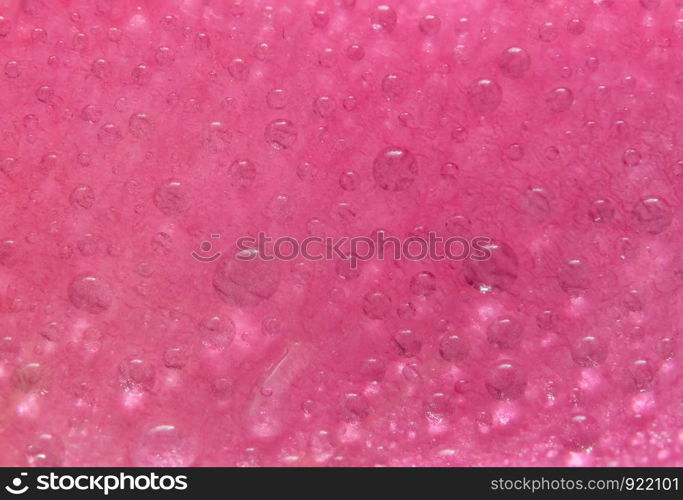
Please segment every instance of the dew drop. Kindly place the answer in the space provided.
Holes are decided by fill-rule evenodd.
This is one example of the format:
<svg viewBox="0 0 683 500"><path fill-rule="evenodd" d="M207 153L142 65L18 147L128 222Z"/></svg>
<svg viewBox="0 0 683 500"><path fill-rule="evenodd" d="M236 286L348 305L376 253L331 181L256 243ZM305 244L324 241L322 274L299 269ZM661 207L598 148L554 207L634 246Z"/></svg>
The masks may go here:
<svg viewBox="0 0 683 500"><path fill-rule="evenodd" d="M264 135L267 143L274 149L281 150L290 148L295 142L297 138L298 132L294 124L290 121L286 119L276 119L269 123L266 127Z"/></svg>

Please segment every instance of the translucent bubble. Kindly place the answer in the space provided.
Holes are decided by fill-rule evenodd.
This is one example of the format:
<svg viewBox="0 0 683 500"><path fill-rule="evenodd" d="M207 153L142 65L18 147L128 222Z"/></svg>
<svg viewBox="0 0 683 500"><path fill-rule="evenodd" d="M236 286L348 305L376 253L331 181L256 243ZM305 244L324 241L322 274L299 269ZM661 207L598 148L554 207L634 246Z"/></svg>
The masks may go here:
<svg viewBox="0 0 683 500"><path fill-rule="evenodd" d="M35 94L38 101L48 104L54 104L56 99L54 89L49 86L42 86L37 89Z"/></svg>
<svg viewBox="0 0 683 500"><path fill-rule="evenodd" d="M395 333L392 338L396 349L399 355L408 358L417 356L420 352L422 348L422 342L413 330L407 329L403 329Z"/></svg>
<svg viewBox="0 0 683 500"><path fill-rule="evenodd" d="M131 359L122 362L119 366L119 382L125 391L135 393L150 392L154 387L156 376L155 370L153 365L140 359Z"/></svg>
<svg viewBox="0 0 683 500"><path fill-rule="evenodd" d="M362 308L363 312L368 318L378 320L384 319L390 313L392 306L391 300L388 296L381 292L372 292L365 295L363 299Z"/></svg>
<svg viewBox="0 0 683 500"><path fill-rule="evenodd" d="M526 50L518 47L510 47L501 53L501 54L498 58L498 65L504 75L510 78L522 78L529 70L531 63L530 56Z"/></svg>
<svg viewBox="0 0 683 500"><path fill-rule="evenodd" d="M487 293L493 291L504 291L509 290L517 279L519 266L517 256L513 249L505 243L501 242L491 242L480 247L491 256L485 260L475 260L471 257L464 261L463 266L464 278L469 285L483 293Z"/></svg>
<svg viewBox="0 0 683 500"><path fill-rule="evenodd" d="M129 132L135 137L139 139L144 139L148 137L151 133L152 129L152 124L150 119L147 113L136 113L131 116L129 120Z"/></svg>
<svg viewBox="0 0 683 500"><path fill-rule="evenodd" d="M139 439L133 442L129 452L133 465L137 467L187 467L192 465L196 458L197 452L197 444L195 439L178 428L172 425L158 425L144 432Z"/></svg>
<svg viewBox="0 0 683 500"><path fill-rule="evenodd" d="M655 196L644 197L635 204L631 212L631 218L633 225L639 230L654 235L661 233L671 225L673 218L672 210L669 204L662 198Z"/></svg>
<svg viewBox="0 0 683 500"><path fill-rule="evenodd" d="M153 201L158 210L167 216L177 215L186 211L190 205L190 198L183 184L177 180L169 180L157 188L154 194Z"/></svg>
<svg viewBox="0 0 683 500"><path fill-rule="evenodd" d="M441 26L441 21L438 16L429 14L421 18L419 24L419 28L422 33L428 36L432 36L436 35L439 31Z"/></svg>
<svg viewBox="0 0 683 500"><path fill-rule="evenodd" d="M336 108L336 103L334 99L328 96L321 96L314 101L313 107L316 114L323 118L330 117L334 112Z"/></svg>
<svg viewBox="0 0 683 500"><path fill-rule="evenodd" d="M488 79L481 79L472 83L467 90L467 99L473 109L478 113L486 114L491 112L498 108L502 101L502 89L494 80Z"/></svg>
<svg viewBox="0 0 683 500"><path fill-rule="evenodd" d="M391 33L395 28L397 24L397 16L395 10L391 7L387 5L380 5L375 7L371 13L370 20L372 28L376 31L380 32Z"/></svg>
<svg viewBox="0 0 683 500"><path fill-rule="evenodd" d="M574 96L572 90L562 87L554 89L547 94L546 98L546 102L550 110L554 112L563 112L568 110L572 105L574 101Z"/></svg>
<svg viewBox="0 0 683 500"><path fill-rule="evenodd" d="M501 400L514 400L520 398L525 392L527 383L526 376L523 370L512 361L501 361L496 364L490 369L486 379L485 385L487 390L491 397Z"/></svg>
<svg viewBox="0 0 683 500"><path fill-rule="evenodd" d="M592 276L591 271L583 259L578 258L567 261L559 267L557 275L558 282L562 290L573 296L577 296L586 292L592 284Z"/></svg>
<svg viewBox="0 0 683 500"><path fill-rule="evenodd" d="M269 123L266 127L264 135L267 143L274 149L278 150L287 149L295 143L298 133L297 129L293 123L286 119L276 119Z"/></svg>
<svg viewBox="0 0 683 500"><path fill-rule="evenodd" d="M244 59L240 58L234 58L228 65L228 70L231 76L236 80L240 81L244 81L248 78L249 74L249 67Z"/></svg>
<svg viewBox="0 0 683 500"><path fill-rule="evenodd" d="M223 351L231 345L234 339L236 333L236 329L233 321L229 318L222 318L218 316L212 316L201 321L199 325L199 334L202 345L208 349L219 352Z"/></svg>
<svg viewBox="0 0 683 500"><path fill-rule="evenodd" d="M380 188L389 191L402 191L410 187L413 183L418 173L418 167L417 160L411 152L404 148L393 146L384 149L376 156L373 165L373 176L376 183Z"/></svg>
<svg viewBox="0 0 683 500"><path fill-rule="evenodd" d="M219 298L229 305L244 306L254 306L270 298L278 289L280 282L280 274L277 262L264 260L260 257L257 250L243 250L231 258L224 258L220 260L213 278L213 287Z"/></svg>
<svg viewBox="0 0 683 500"><path fill-rule="evenodd" d="M469 342L462 335L450 334L452 335L447 335L442 338L439 344L439 353L444 360L454 363L458 363L464 360L469 356L470 350Z"/></svg>
<svg viewBox="0 0 683 500"><path fill-rule="evenodd" d="M615 212L614 204L610 200L604 199L599 199L592 202L591 206L588 212L589 218L596 223L608 223L613 220Z"/></svg>
<svg viewBox="0 0 683 500"><path fill-rule="evenodd" d="M256 59L260 61L265 61L270 57L271 51L270 46L266 43L263 42L256 45L253 50L253 54Z"/></svg>
<svg viewBox="0 0 683 500"><path fill-rule="evenodd" d="M521 342L523 334L523 327L520 322L513 318L504 316L498 318L487 327L487 340L496 347L503 350L508 350L517 348Z"/></svg>
<svg viewBox="0 0 683 500"><path fill-rule="evenodd" d="M74 278L69 285L67 290L69 300L73 306L80 310L94 314L99 314L105 312L112 306L113 300L113 292L109 284L100 278L92 275L85 274Z"/></svg>
<svg viewBox="0 0 683 500"><path fill-rule="evenodd" d="M424 271L418 273L411 278L410 285L410 290L414 295L423 296L428 296L432 294L436 291L436 277L430 272Z"/></svg>
<svg viewBox="0 0 683 500"><path fill-rule="evenodd" d="M359 61L363 59L365 55L365 50L361 45L357 44L352 44L346 49L346 54L349 59L353 61Z"/></svg>
<svg viewBox="0 0 683 500"><path fill-rule="evenodd" d="M571 355L574 362L578 365L584 367L594 367L600 365L606 360L608 353L608 348L606 343L601 338L590 335L581 338L574 342L571 348Z"/></svg>
<svg viewBox="0 0 683 500"><path fill-rule="evenodd" d="M89 46L89 38L87 34L80 32L73 35L72 42L72 48L78 51L82 51L86 50Z"/></svg>

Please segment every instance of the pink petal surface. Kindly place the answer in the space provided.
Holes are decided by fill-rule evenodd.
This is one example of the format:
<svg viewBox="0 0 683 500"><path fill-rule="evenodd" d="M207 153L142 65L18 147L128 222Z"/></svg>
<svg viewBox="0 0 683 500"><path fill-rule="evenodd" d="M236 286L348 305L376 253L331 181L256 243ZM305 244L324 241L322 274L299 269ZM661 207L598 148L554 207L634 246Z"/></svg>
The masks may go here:
<svg viewBox="0 0 683 500"><path fill-rule="evenodd" d="M683 465L683 413L679 358L683 265L680 254L682 154L680 144L682 6L673 1L388 1L384 4L366 1L82 1L0 0L0 327L0 465L307 465ZM351 271L343 261L233 261L236 238L264 231L273 236L372 235L379 227L401 238L428 233L493 238L491 260L458 262L372 260ZM199 263L190 253L208 258L220 250L220 260Z"/></svg>

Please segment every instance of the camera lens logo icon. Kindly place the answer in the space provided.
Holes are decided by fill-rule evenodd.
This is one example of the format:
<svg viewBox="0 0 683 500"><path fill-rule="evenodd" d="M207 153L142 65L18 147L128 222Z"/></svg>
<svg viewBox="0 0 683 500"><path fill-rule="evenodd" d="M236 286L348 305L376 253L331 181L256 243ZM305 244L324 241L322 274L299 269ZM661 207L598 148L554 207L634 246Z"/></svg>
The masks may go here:
<svg viewBox="0 0 683 500"><path fill-rule="evenodd" d="M11 484L5 487L9 493L17 495L24 493L30 488L26 485L22 487L22 478L27 476L27 472L23 472L19 474L22 477L16 477L12 480Z"/></svg>

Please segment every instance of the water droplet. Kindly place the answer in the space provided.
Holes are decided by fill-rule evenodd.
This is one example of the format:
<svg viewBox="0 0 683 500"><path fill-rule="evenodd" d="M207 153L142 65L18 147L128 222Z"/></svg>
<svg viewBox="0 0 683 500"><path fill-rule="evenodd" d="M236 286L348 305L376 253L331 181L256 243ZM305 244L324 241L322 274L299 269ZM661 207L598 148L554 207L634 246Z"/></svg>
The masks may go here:
<svg viewBox="0 0 683 500"><path fill-rule="evenodd" d="M0 16L0 39L8 36L12 29L12 25L11 21L2 16Z"/></svg>
<svg viewBox="0 0 683 500"><path fill-rule="evenodd" d="M229 166L229 174L232 180L232 184L240 188L247 188L251 186L255 180L257 175L256 167L251 161L244 159L237 159Z"/></svg>
<svg viewBox="0 0 683 500"><path fill-rule="evenodd" d="M436 277L430 272L424 271L418 273L411 278L410 285L410 290L414 295L423 296L428 296L436 291Z"/></svg>
<svg viewBox="0 0 683 500"><path fill-rule="evenodd" d="M277 291L280 281L280 272L276 262L261 259L256 250L251 249L240 252L231 258L224 257L219 263L213 278L213 287L218 296L227 304L239 306L251 306L256 305L268 299Z"/></svg>
<svg viewBox="0 0 683 500"><path fill-rule="evenodd" d="M124 390L128 392L137 393L149 392L153 389L156 377L154 366L140 359L131 359L122 362L119 366L119 381Z"/></svg>
<svg viewBox="0 0 683 500"><path fill-rule="evenodd" d="M486 293L497 290L501 291L505 291L510 289L516 280L518 275L518 259L516 254L510 246L502 242L491 242L485 245L481 245L482 250L490 254L490 258L483 260L475 260L470 257L463 264L464 277L467 283L482 293Z"/></svg>
<svg viewBox="0 0 683 500"><path fill-rule="evenodd" d="M512 400L520 398L524 393L527 385L526 376L524 372L513 361L502 361L494 365L490 370L485 383L488 392L493 398L501 400Z"/></svg>
<svg viewBox="0 0 683 500"><path fill-rule="evenodd" d="M170 47L162 46L157 49L157 51L155 55L155 59L158 64L162 66L168 66L172 64L175 59L175 55L173 51Z"/></svg>
<svg viewBox="0 0 683 500"><path fill-rule="evenodd" d="M381 85L383 91L388 97L396 99L402 97L406 93L407 87L406 83L403 77L397 74L387 74L383 79Z"/></svg>
<svg viewBox="0 0 683 500"><path fill-rule="evenodd" d="M406 149L399 147L393 146L384 149L376 156L373 165L373 174L376 184L381 188L388 191L403 191L412 185L418 173L418 167L417 160L413 154Z"/></svg>
<svg viewBox="0 0 683 500"><path fill-rule="evenodd" d="M348 422L357 422L366 419L370 412L370 406L368 400L362 395L354 393L346 393L343 398L342 419Z"/></svg>
<svg viewBox="0 0 683 500"><path fill-rule="evenodd" d="M263 42L256 45L253 50L253 54L256 59L260 61L264 61L269 58L271 53L270 46L266 43Z"/></svg>
<svg viewBox="0 0 683 500"><path fill-rule="evenodd" d="M328 12L324 10L320 9L315 9L311 14L311 19L313 26L320 29L324 28L328 25L330 20L330 16Z"/></svg>
<svg viewBox="0 0 683 500"><path fill-rule="evenodd" d="M629 148L624 151L622 157L622 161L625 166L630 167L635 167L640 163L641 159L641 155L639 151L633 148Z"/></svg>
<svg viewBox="0 0 683 500"><path fill-rule="evenodd" d="M590 335L581 338L574 342L571 348L571 355L574 362L578 365L584 367L594 367L600 365L606 360L608 353L608 349L607 345L601 338Z"/></svg>
<svg viewBox="0 0 683 500"><path fill-rule="evenodd" d="M135 137L139 139L143 139L148 138L152 130L152 124L149 117L146 113L136 113L131 116L129 120L129 132Z"/></svg>
<svg viewBox="0 0 683 500"><path fill-rule="evenodd" d="M318 61L320 66L326 68L331 68L336 64L337 60L337 55L333 48L328 47L323 49L320 53L318 57Z"/></svg>
<svg viewBox="0 0 683 500"><path fill-rule="evenodd" d="M371 381L378 382L382 381L384 377L386 372L386 368L385 364L382 360L375 358L370 358L363 361L360 369L360 373L366 380Z"/></svg>
<svg viewBox="0 0 683 500"><path fill-rule="evenodd" d="M559 267L557 276L558 282L562 290L573 296L579 296L588 290L592 283L592 278L591 271L583 259L578 258L567 261Z"/></svg>
<svg viewBox="0 0 683 500"><path fill-rule="evenodd" d="M546 219L551 212L551 208L547 193L543 188L538 187L534 187L523 192L519 200L520 209L525 213L534 218L540 220Z"/></svg>
<svg viewBox="0 0 683 500"><path fill-rule="evenodd" d="M672 210L668 203L662 198L655 196L645 197L638 201L634 206L631 213L631 220L638 230L655 235L661 233L671 225L673 218Z"/></svg>
<svg viewBox="0 0 683 500"><path fill-rule="evenodd" d="M563 112L568 110L572 105L574 101L573 93L569 88L560 87L549 92L546 97L546 102L551 111L556 112Z"/></svg>
<svg viewBox="0 0 683 500"><path fill-rule="evenodd" d="M502 89L494 80L488 79L479 79L471 84L467 90L467 97L468 101L475 112L483 114L489 113L498 108L502 101Z"/></svg>
<svg viewBox="0 0 683 500"><path fill-rule="evenodd" d="M197 443L192 437L173 425L158 425L144 432L137 441L133 442L130 452L130 456L134 466L139 467L189 467L195 461L197 452Z"/></svg>
<svg viewBox="0 0 683 500"><path fill-rule="evenodd" d="M9 78L16 78L20 76L22 72L21 68L18 62L19 61L11 60L5 64L5 75Z"/></svg>
<svg viewBox="0 0 683 500"><path fill-rule="evenodd" d="M428 36L432 36L436 35L439 31L441 26L441 21L439 17L435 15L428 14L421 18L419 24L419 28L422 33Z"/></svg>
<svg viewBox="0 0 683 500"><path fill-rule="evenodd" d="M365 50L361 45L357 44L352 44L346 49L346 54L349 59L353 61L359 61L363 59L365 55Z"/></svg>
<svg viewBox="0 0 683 500"><path fill-rule="evenodd" d="M420 352L422 348L422 342L412 329L403 329L395 333L392 338L393 340L394 346L400 356L411 358L417 356Z"/></svg>
<svg viewBox="0 0 683 500"><path fill-rule="evenodd" d="M72 305L78 309L93 314L99 314L108 310L111 306L113 302L113 292L109 284L99 278L88 274L79 276L72 280L68 287L68 298Z"/></svg>
<svg viewBox="0 0 683 500"><path fill-rule="evenodd" d="M104 146L111 147L119 143L122 139L123 135L119 127L112 123L107 123L102 126L98 132L98 139Z"/></svg>
<svg viewBox="0 0 683 500"><path fill-rule="evenodd" d="M228 348L232 343L236 333L236 329L233 321L229 318L222 318L218 316L214 316L202 320L199 325L199 332L202 345L207 348L214 351L221 352Z"/></svg>
<svg viewBox="0 0 683 500"><path fill-rule="evenodd" d="M552 310L545 310L540 312L539 312L536 318L536 323L539 329L546 331L550 331L553 326L554 322L554 314Z"/></svg>
<svg viewBox="0 0 683 500"><path fill-rule="evenodd" d="M315 112L322 118L326 118L332 115L336 108L336 103L334 99L328 96L321 96L314 101L313 107Z"/></svg>
<svg viewBox="0 0 683 500"><path fill-rule="evenodd" d="M588 212L588 214L591 220L596 223L608 223L613 220L615 212L614 204L610 200L604 199L599 199L592 202L591 207Z"/></svg>
<svg viewBox="0 0 683 500"><path fill-rule="evenodd" d="M236 80L240 81L244 81L248 78L249 74L249 67L245 60L241 58L234 58L228 65L228 70L231 76Z"/></svg>
<svg viewBox="0 0 683 500"><path fill-rule="evenodd" d="M570 34L575 35L581 35L585 30L585 25L582 20L577 18L572 18L574 19L569 20L567 24L567 30Z"/></svg>
<svg viewBox="0 0 683 500"><path fill-rule="evenodd" d="M37 436L27 445L26 452L27 464L32 467L58 467L62 466L64 458L64 445L61 439L54 434L44 433Z"/></svg>
<svg viewBox="0 0 683 500"><path fill-rule="evenodd" d="M380 32L390 33L395 29L397 22L397 16L395 10L391 7L387 5L380 5L375 7L371 14L370 19L371 25L374 30Z"/></svg>
<svg viewBox="0 0 683 500"><path fill-rule="evenodd" d="M0 243L0 265L5 266L12 266L16 264L18 260L19 253L16 241L12 240L5 240Z"/></svg>
<svg viewBox="0 0 683 500"><path fill-rule="evenodd" d="M136 84L141 86L146 84L150 81L151 77L151 71L149 67L141 63L132 69L131 74L132 81Z"/></svg>
<svg viewBox="0 0 683 500"><path fill-rule="evenodd" d="M14 372L12 381L15 387L20 391L26 393L39 389L39 385L43 375L43 367L38 363L25 363L16 367Z"/></svg>
<svg viewBox="0 0 683 500"><path fill-rule="evenodd" d="M91 66L91 71L96 78L104 80L107 79L111 76L111 65L106 59L100 58L94 61Z"/></svg>
<svg viewBox="0 0 683 500"><path fill-rule="evenodd" d="M153 201L158 210L167 216L177 215L186 211L190 205L190 199L183 184L179 181L175 180L170 180L159 186L155 191Z"/></svg>
<svg viewBox="0 0 683 500"><path fill-rule="evenodd" d="M526 50L518 47L511 47L502 52L498 59L498 65L504 75L511 78L522 78L529 70L531 63L530 56Z"/></svg>
<svg viewBox="0 0 683 500"><path fill-rule="evenodd" d="M211 39L208 34L204 32L199 32L201 33L196 34L194 42L195 47L199 50L206 50L210 48L211 44Z"/></svg>
<svg viewBox="0 0 683 500"><path fill-rule="evenodd" d="M498 318L487 327L487 340L496 347L503 350L508 350L517 348L521 342L523 334L523 327L521 323L515 319L510 317L505 316Z"/></svg>
<svg viewBox="0 0 683 500"><path fill-rule="evenodd" d="M522 145L516 144L511 144L505 148L505 155L509 160L514 161L521 161L524 157L524 151Z"/></svg>
<svg viewBox="0 0 683 500"><path fill-rule="evenodd" d="M598 423L594 418L589 415L582 414L572 415L568 422L564 433L567 446L575 450L586 450L593 447L598 442L600 435L600 428Z"/></svg>
<svg viewBox="0 0 683 500"><path fill-rule="evenodd" d="M649 360L645 359L638 359L631 364L630 369L630 373L637 391L645 391L651 388L655 379L654 371Z"/></svg>
<svg viewBox="0 0 683 500"><path fill-rule="evenodd" d="M558 30L556 26L551 22L549 21L542 24L539 28L538 32L538 36L541 41L548 42L552 42L557 38L558 34Z"/></svg>
<svg viewBox="0 0 683 500"><path fill-rule="evenodd" d="M185 348L181 347L171 347L166 350L164 354L164 364L167 368L172 369L181 369L185 367L189 359L189 354Z"/></svg>
<svg viewBox="0 0 683 500"><path fill-rule="evenodd" d="M470 348L469 342L461 335L452 334L443 337L439 344L439 353L444 360L453 363L458 363L464 360L469 356Z"/></svg>
<svg viewBox="0 0 683 500"><path fill-rule="evenodd" d="M276 88L270 90L266 96L266 101L268 106L273 109L282 109L287 106L288 100L288 96L285 90L280 88Z"/></svg>
<svg viewBox="0 0 683 500"><path fill-rule="evenodd" d="M384 319L390 312L392 307L391 300L388 296L381 292L373 292L365 295L363 299L362 308L364 313L368 318L378 320Z"/></svg>
<svg viewBox="0 0 683 500"><path fill-rule="evenodd" d="M266 128L264 136L266 141L273 149L280 150L289 148L293 145L297 138L298 132L294 124L290 121L286 119L276 119L269 123Z"/></svg>

